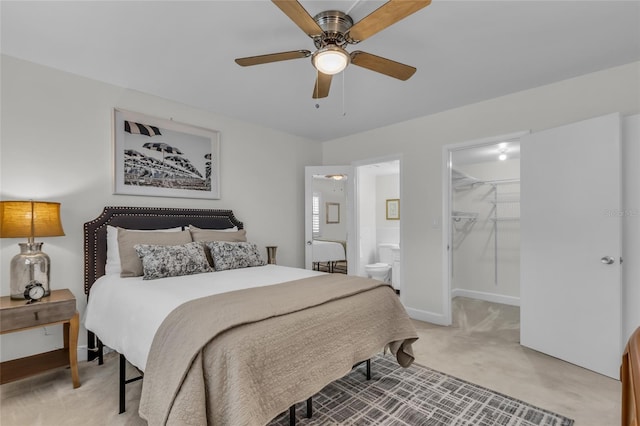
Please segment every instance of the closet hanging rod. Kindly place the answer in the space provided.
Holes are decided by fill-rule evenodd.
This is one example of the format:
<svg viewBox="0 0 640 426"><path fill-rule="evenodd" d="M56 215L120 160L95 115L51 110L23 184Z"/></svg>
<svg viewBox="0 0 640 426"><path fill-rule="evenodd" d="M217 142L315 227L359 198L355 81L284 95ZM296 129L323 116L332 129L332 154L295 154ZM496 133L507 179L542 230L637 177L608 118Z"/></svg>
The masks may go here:
<svg viewBox="0 0 640 426"><path fill-rule="evenodd" d="M490 180L482 181L482 183L494 185L501 184L515 183L519 183L521 179L517 178L513 178L515 179L506 179Z"/></svg>

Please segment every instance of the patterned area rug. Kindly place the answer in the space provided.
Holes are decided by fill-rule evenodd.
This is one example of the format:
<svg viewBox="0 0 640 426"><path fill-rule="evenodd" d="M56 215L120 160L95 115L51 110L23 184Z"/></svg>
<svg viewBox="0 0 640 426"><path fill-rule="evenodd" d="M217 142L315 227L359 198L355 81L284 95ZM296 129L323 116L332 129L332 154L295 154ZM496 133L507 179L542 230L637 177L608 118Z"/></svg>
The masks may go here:
<svg viewBox="0 0 640 426"><path fill-rule="evenodd" d="M313 415L311 419L305 418L306 406L303 402L296 405L297 425L406 425L410 426L427 425L530 426L545 425L572 426L573 420L465 381L416 364L405 370L390 356L378 356L372 360L372 380L366 381L363 364L341 379L329 385L313 397ZM287 411L274 419L268 426L284 426L290 424Z"/></svg>

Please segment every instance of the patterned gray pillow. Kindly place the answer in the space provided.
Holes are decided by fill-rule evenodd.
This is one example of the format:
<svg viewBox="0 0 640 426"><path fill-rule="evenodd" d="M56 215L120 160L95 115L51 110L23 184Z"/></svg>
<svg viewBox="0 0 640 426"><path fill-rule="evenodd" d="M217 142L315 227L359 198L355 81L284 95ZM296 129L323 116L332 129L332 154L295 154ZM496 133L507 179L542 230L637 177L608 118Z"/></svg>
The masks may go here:
<svg viewBox="0 0 640 426"><path fill-rule="evenodd" d="M262 257L255 243L243 242L210 241L206 243L211 253L214 263L214 267L216 271L235 269L265 265L266 263Z"/></svg>
<svg viewBox="0 0 640 426"><path fill-rule="evenodd" d="M206 258L204 248L201 242L192 242L181 245L159 245L137 244L134 247L142 262L143 270L143 280L149 280L160 278L195 274L207 272L213 272Z"/></svg>

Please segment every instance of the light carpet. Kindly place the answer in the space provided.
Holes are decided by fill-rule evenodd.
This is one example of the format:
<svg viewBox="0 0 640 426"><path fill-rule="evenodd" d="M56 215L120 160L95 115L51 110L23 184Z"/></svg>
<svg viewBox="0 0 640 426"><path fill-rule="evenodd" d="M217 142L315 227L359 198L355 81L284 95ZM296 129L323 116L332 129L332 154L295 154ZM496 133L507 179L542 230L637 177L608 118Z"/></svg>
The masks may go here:
<svg viewBox="0 0 640 426"><path fill-rule="evenodd" d="M298 425L402 425L417 426L421 425L528 426L548 425L573 426L573 420L488 389L416 364L407 369L400 367L391 356L377 356L372 361L372 379L367 381L364 372L364 366L360 366L343 378L329 385L313 398L313 415L311 419L305 418L306 406L303 402L296 405ZM269 426L289 425L288 412L282 414L272 421Z"/></svg>

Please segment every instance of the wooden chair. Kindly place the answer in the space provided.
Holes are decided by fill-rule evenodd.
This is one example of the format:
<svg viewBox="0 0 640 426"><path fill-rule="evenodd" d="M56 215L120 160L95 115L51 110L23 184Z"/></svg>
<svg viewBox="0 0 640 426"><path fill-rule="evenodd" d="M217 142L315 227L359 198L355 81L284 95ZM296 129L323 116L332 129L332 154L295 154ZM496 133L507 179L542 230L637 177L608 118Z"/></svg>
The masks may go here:
<svg viewBox="0 0 640 426"><path fill-rule="evenodd" d="M622 356L621 376L622 388L622 409L621 422L622 426L640 426L640 327L638 327L630 337Z"/></svg>

